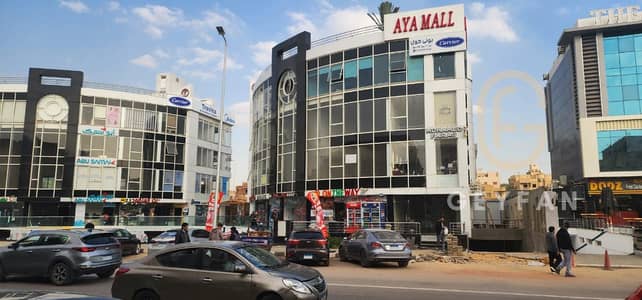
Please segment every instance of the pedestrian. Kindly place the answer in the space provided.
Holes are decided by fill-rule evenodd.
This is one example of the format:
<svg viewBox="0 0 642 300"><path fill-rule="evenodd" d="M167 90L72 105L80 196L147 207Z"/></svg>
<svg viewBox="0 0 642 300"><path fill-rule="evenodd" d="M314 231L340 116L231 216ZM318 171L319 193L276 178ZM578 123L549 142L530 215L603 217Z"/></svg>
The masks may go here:
<svg viewBox="0 0 642 300"><path fill-rule="evenodd" d="M86 223L84 228L87 229L88 232L92 232L94 230L95 226L93 223L89 222L87 223Z"/></svg>
<svg viewBox="0 0 642 300"><path fill-rule="evenodd" d="M222 229L223 225L222 223L218 223L216 228L212 229L212 230L210 233L209 240L223 240L223 233Z"/></svg>
<svg viewBox="0 0 642 300"><path fill-rule="evenodd" d="M188 223L181 223L181 228L177 233L175 237L175 244L187 243L191 242L189 234L189 227Z"/></svg>
<svg viewBox="0 0 642 300"><path fill-rule="evenodd" d="M561 264L556 269L559 274L562 268L566 268L565 277L575 277L572 271L572 259L573 255L576 251L573 246L572 242L568 229L571 225L567 222L565 222L562 228L559 229L556 235L557 243L559 249L563 255L563 259Z"/></svg>
<svg viewBox="0 0 642 300"><path fill-rule="evenodd" d="M437 243L441 246L443 252L447 251L446 250L446 246L445 237L446 236L448 232L446 231L448 230L445 222L445 218L442 216L436 224L435 228L436 228Z"/></svg>
<svg viewBox="0 0 642 300"><path fill-rule="evenodd" d="M230 230L230 237L229 239L233 241L240 241L241 239L240 234L237 229L236 227L231 227Z"/></svg>
<svg viewBox="0 0 642 300"><path fill-rule="evenodd" d="M561 257L557 242L555 235L555 227L550 226L546 235L546 246L548 254L550 270L553 272L559 273L558 267L561 261Z"/></svg>

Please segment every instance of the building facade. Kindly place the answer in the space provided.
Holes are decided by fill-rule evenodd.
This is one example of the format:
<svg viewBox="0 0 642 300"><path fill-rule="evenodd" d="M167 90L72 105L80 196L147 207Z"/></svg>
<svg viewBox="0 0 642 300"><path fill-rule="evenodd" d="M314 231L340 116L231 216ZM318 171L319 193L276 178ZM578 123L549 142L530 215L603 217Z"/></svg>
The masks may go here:
<svg viewBox="0 0 642 300"><path fill-rule="evenodd" d="M116 217L136 216L201 216L205 219L207 200L216 183L216 152L219 133L223 135L223 159L221 184L225 185L230 176L232 118L226 117L223 130L219 130L219 115L209 102L194 99L191 87L172 74L159 74L157 78L157 90L149 90L83 81L83 72L32 68L28 78L0 78L0 196L10 200L0 204L0 216L60 216L60 218L41 219L41 225L80 225L86 220L105 215L104 223L113 223Z"/></svg>
<svg viewBox="0 0 642 300"><path fill-rule="evenodd" d="M467 60L465 22L462 4L386 15L385 28L367 27L311 42L309 33L303 32L280 43L272 49L272 63L252 86L252 123L250 197L257 221L274 229L279 221L306 221L313 217L305 194L314 191L319 191L326 221L342 223L345 227L375 225L384 222L419 222L421 233L431 233L438 218L444 216L463 234L470 234L470 185L476 181L476 153L472 133L471 75Z"/></svg>
<svg viewBox="0 0 642 300"><path fill-rule="evenodd" d="M551 156L553 178L560 179L562 184L576 192L582 203L581 210L593 211L599 210L600 194L604 187L610 187L618 201L620 211L633 218L638 217L642 211L642 20L638 6L591 11L591 17L578 20L575 27L564 30L558 42L558 55L549 73L545 75L546 85L545 90L549 149Z"/></svg>
<svg viewBox="0 0 642 300"><path fill-rule="evenodd" d="M492 172L488 171L484 171L477 169L477 183L478 187L482 194L482 198L485 200L503 199L506 193L506 188L502 187L502 185L498 171Z"/></svg>
<svg viewBox="0 0 642 300"><path fill-rule="evenodd" d="M511 175L508 180L508 185L511 190L519 190L524 191L537 189L537 188L541 187L547 190L552 187L552 179L551 175L544 173L535 163L531 163L528 170L525 174L521 174Z"/></svg>

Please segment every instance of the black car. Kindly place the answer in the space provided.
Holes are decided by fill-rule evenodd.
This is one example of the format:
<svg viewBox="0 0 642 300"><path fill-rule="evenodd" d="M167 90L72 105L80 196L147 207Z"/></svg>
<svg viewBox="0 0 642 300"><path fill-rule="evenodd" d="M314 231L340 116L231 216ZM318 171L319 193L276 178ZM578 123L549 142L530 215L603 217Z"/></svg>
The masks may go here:
<svg viewBox="0 0 642 300"><path fill-rule="evenodd" d="M310 230L304 231L293 231L288 239L286 249L286 257L288 261L295 262L315 262L324 266L328 266L330 262L329 257L329 245L327 240L320 231Z"/></svg>
<svg viewBox="0 0 642 300"><path fill-rule="evenodd" d="M106 230L106 232L112 233L116 239L120 242L123 253L123 256L128 255L136 255L142 252L141 241L135 236L125 229L115 228L113 229Z"/></svg>

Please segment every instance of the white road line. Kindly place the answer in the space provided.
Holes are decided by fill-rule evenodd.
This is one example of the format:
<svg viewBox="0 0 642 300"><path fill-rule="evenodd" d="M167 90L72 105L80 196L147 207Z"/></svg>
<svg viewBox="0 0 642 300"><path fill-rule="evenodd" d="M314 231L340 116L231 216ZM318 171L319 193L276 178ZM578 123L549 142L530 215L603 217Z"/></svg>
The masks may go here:
<svg viewBox="0 0 642 300"><path fill-rule="evenodd" d="M475 294L493 295L510 296L518 296L538 298L572 299L583 300L622 300L619 298L607 298L593 297L571 296L543 294L522 293L512 292L490 291L469 290L449 289L432 288L414 287L398 287L392 286L370 285L351 284L333 283L327 283L328 286L342 287L363 288L393 289L400 290L428 291L429 292L448 292L452 293Z"/></svg>

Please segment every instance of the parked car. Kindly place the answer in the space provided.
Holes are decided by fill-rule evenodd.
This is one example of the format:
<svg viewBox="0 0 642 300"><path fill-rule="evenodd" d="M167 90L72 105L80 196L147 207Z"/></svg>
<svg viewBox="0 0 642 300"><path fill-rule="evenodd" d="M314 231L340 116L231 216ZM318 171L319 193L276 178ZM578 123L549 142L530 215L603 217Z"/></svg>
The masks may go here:
<svg viewBox="0 0 642 300"><path fill-rule="evenodd" d="M280 299L284 300L305 299L326 300L328 291L323 276L315 269L281 260L262 248L238 241L225 241L216 243L210 242L180 244L148 256L139 263L123 266L117 271L112 287L112 297L120 299L147 299L151 300L166 299L209 299L213 297L223 299L250 299L269 300Z"/></svg>
<svg viewBox="0 0 642 300"><path fill-rule="evenodd" d="M328 241L320 231L310 230L304 231L293 231L287 241L286 250L286 257L288 261L295 262L315 262L324 266L328 266L330 262L329 257L329 248Z"/></svg>
<svg viewBox="0 0 642 300"><path fill-rule="evenodd" d="M400 267L407 267L412 255L410 246L406 240L397 232L389 230L379 229L365 229L354 232L350 237L343 240L339 249L339 257L341 261L358 260L363 267L368 267L377 262L397 262Z"/></svg>
<svg viewBox="0 0 642 300"><path fill-rule="evenodd" d="M110 229L105 231L112 233L116 239L120 242L123 255L136 255L142 252L141 241L134 235L125 229L117 228L113 228L115 229Z"/></svg>
<svg viewBox="0 0 642 300"><path fill-rule="evenodd" d="M174 229L170 230L167 230L151 240L148 246L148 254L154 253L164 249L170 246L174 245L175 239L177 232L181 229ZM209 232L203 229L189 229L190 237L191 242L196 242L209 240Z"/></svg>
<svg viewBox="0 0 642 300"><path fill-rule="evenodd" d="M0 249L0 280L10 275L47 276L53 284L64 285L72 283L78 276L86 274L96 274L101 278L106 278L112 275L121 263L121 253L120 244L111 233L103 232L71 231L65 230L50 230L33 232L22 240Z"/></svg>

